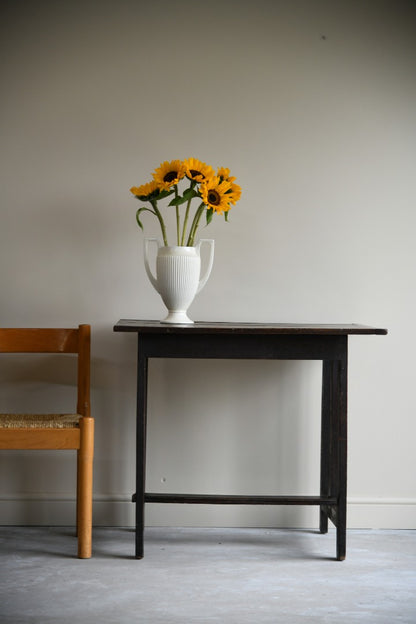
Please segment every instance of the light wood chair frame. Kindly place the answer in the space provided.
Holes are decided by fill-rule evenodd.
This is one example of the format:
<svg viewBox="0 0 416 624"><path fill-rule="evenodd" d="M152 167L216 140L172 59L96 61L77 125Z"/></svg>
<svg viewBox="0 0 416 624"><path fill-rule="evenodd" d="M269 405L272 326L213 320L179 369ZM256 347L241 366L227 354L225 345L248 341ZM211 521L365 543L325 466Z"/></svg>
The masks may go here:
<svg viewBox="0 0 416 624"><path fill-rule="evenodd" d="M10 428L1 425L1 419L7 416L0 413L0 449L48 449L53 450L70 449L77 450L77 491L76 498L77 504L76 519L78 542L78 558L91 558L92 542L92 500L94 437L94 420L91 416L90 405L90 342L91 330L90 325L82 324L75 328L70 329L54 328L0 328L0 353L47 353L76 354L78 362L77 381L77 405L76 414L79 418L75 426L60 428L56 426L34 428L22 426Z"/></svg>

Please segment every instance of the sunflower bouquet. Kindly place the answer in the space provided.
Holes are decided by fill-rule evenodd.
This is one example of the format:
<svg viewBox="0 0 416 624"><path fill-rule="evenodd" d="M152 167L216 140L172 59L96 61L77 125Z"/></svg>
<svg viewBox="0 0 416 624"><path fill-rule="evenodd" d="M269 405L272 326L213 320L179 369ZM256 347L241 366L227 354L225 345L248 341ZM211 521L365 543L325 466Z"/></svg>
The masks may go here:
<svg viewBox="0 0 416 624"><path fill-rule="evenodd" d="M142 212L150 212L158 219L162 233L164 245L168 247L168 241L165 222L158 206L158 201L173 196L168 205L175 208L176 214L176 245L181 246L193 246L196 233L202 217L205 212L207 226L212 220L214 213L223 214L226 221L228 220L228 210L241 198L241 187L234 183L236 177L231 177L229 169L225 168L219 168L216 173L212 167L194 158L183 160L164 161L152 174L153 180L138 187L133 186L130 190L141 202L149 202L150 206L141 206L136 213L136 219L140 229L144 229L140 216ZM195 211L191 214L191 204L194 199L200 202ZM180 194L179 189L181 184L186 181L190 183ZM185 208L181 215L181 207Z"/></svg>

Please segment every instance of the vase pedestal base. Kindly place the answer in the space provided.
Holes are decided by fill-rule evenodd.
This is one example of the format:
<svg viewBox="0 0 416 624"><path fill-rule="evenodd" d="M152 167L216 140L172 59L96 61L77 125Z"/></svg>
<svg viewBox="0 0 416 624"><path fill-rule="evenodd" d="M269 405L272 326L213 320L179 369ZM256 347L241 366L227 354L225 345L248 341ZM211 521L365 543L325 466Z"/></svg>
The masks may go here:
<svg viewBox="0 0 416 624"><path fill-rule="evenodd" d="M187 315L186 311L181 311L175 310L177 311L169 311L168 315L163 320L159 321L164 324L193 324L194 322Z"/></svg>

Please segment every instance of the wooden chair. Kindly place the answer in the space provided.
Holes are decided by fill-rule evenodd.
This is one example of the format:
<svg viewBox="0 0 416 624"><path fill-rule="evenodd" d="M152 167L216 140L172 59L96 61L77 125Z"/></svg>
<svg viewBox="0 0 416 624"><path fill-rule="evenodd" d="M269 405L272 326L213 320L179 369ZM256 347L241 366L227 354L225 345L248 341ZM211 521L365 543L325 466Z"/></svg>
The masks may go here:
<svg viewBox="0 0 416 624"><path fill-rule="evenodd" d="M77 399L76 414L0 414L0 449L77 449L77 518L78 558L90 558L92 541L92 491L94 436L94 420L90 414L90 326L85 324L75 329L28 329L0 328L0 353L45 353L76 354L78 366Z"/></svg>

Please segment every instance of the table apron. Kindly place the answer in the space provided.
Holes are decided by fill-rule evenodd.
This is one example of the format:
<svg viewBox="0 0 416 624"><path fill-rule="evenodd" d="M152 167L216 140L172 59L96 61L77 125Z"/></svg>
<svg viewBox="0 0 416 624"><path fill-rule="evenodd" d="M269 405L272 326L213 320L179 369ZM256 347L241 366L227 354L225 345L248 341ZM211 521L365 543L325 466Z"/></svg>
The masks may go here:
<svg viewBox="0 0 416 624"><path fill-rule="evenodd" d="M142 358L244 359L332 360L342 360L346 357L348 336L344 335L325 336L319 335L237 335L197 335L193 334L176 336L167 334L162 335L142 334L138 333L138 348Z"/></svg>

